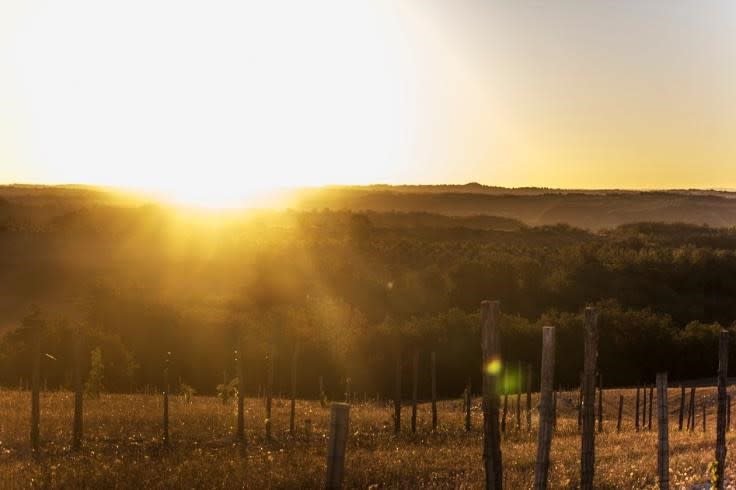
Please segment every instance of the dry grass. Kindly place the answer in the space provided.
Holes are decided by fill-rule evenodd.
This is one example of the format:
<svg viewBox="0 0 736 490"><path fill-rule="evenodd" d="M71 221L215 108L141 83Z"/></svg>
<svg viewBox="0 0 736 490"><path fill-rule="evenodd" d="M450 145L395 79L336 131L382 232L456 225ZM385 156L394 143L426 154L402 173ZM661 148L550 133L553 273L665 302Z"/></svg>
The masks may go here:
<svg viewBox="0 0 736 490"><path fill-rule="evenodd" d="M69 488L320 488L323 483L329 411L310 401L297 402L298 434L294 439L288 435L288 400L274 401L274 442L264 441L264 401L250 398L247 402L248 445L244 449L231 443L235 406L223 404L213 397L195 397L190 405L177 396L171 402L172 447L167 451L160 446L161 397L137 395L109 395L85 403L85 447L80 453L70 453L73 399L68 392L42 394L42 431L44 454L35 462L28 449L30 400L29 392L0 391L0 488L58 487ZM415 488L419 487L480 488L483 482L479 400L474 400L472 433L464 433L461 401L441 402L439 432L430 434L430 404L420 405L418 435L408 433L410 409L404 409L405 432L398 438L392 434L391 408L370 403L352 406L345 486L349 488ZM656 484L656 409L654 415L652 431L633 432L633 391L606 391L604 432L596 437L596 488L649 488ZM678 432L679 389L670 390L670 419L671 477L674 489L706 481L709 462L714 459L715 431L715 389L699 389L698 404L704 399L708 408L708 430L703 434L699 409L695 433ZM558 431L554 434L550 480L553 488L574 488L578 480L580 440L574 406L578 393L560 394ZM516 431L515 410L509 412L515 416L508 421L511 428L502 443L506 489L528 488L532 483L536 449L536 432L527 432L522 412L522 430ZM619 392L626 395L622 433L614 432ZM304 432L304 420L310 418L315 428L309 441ZM733 450L728 454L729 466L736 468Z"/></svg>

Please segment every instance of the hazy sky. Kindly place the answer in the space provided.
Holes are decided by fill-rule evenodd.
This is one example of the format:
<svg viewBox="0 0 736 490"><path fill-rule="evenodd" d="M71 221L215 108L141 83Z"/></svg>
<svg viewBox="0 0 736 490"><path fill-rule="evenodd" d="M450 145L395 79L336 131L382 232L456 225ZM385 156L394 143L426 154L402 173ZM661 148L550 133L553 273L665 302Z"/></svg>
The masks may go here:
<svg viewBox="0 0 736 490"><path fill-rule="evenodd" d="M509 186L600 187L736 187L736 3L730 0L626 1L350 0L233 1L141 0L0 0L0 182L88 182L158 190L191 200L229 199L251 190L279 186L377 182L458 183L470 181Z"/></svg>

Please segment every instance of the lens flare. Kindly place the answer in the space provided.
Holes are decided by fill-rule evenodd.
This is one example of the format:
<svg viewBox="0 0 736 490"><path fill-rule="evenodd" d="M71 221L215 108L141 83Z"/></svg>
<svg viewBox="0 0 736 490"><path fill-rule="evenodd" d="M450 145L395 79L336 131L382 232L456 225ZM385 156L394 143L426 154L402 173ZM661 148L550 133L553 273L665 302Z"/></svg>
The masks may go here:
<svg viewBox="0 0 736 490"><path fill-rule="evenodd" d="M494 358L489 361L486 366L486 373L493 376L496 376L500 374L502 366L501 358Z"/></svg>

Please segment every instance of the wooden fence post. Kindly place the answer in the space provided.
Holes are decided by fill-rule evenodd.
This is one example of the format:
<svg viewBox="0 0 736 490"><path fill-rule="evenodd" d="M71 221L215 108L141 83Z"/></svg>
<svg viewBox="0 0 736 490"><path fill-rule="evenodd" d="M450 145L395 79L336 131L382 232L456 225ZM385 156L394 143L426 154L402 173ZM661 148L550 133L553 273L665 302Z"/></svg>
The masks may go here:
<svg viewBox="0 0 736 490"><path fill-rule="evenodd" d="M532 426L532 365L530 362L527 366L526 389L526 416L527 430L531 432Z"/></svg>
<svg viewBox="0 0 736 490"><path fill-rule="evenodd" d="M164 447L168 447L170 443L169 432L169 369L171 352L168 352L164 363L163 380L163 436L162 440Z"/></svg>
<svg viewBox="0 0 736 490"><path fill-rule="evenodd" d="M501 375L503 390L504 397L503 402L503 407L501 419L501 432L506 433L506 422L508 407L508 368L502 367L503 370Z"/></svg>
<svg viewBox="0 0 736 490"><path fill-rule="evenodd" d="M682 432L683 426L684 415L685 403L685 388L684 384L681 384L681 392L679 408L678 426L678 430Z"/></svg>
<svg viewBox="0 0 736 490"><path fill-rule="evenodd" d="M397 349L395 363L395 375L394 398L394 433L398 435L401 429L401 412L402 384L402 375L401 354L399 349Z"/></svg>
<svg viewBox="0 0 736 490"><path fill-rule="evenodd" d="M465 411L465 428L466 432L471 432L471 419L472 397L472 390L471 381L468 377L465 393L465 401L464 405Z"/></svg>
<svg viewBox="0 0 736 490"><path fill-rule="evenodd" d="M555 355L555 328L551 326L544 326L543 331L542 354L541 366L540 387L539 418L538 445L535 472L534 488L538 490L546 489L548 481L549 457L552 436L553 416L553 390Z"/></svg>
<svg viewBox="0 0 736 490"><path fill-rule="evenodd" d="M646 430L647 424L647 386L645 383L642 388L643 402L642 407L641 422L641 426L642 430Z"/></svg>
<svg viewBox="0 0 736 490"><path fill-rule="evenodd" d="M74 408L73 433L72 442L72 450L78 450L81 448L83 435L83 393L82 370L82 343L81 332L77 331L74 346L74 385L75 389Z"/></svg>
<svg viewBox="0 0 736 490"><path fill-rule="evenodd" d="M649 402L648 423L648 430L651 431L652 429L652 415L654 399L653 398L653 394L654 386L650 386L649 397Z"/></svg>
<svg viewBox="0 0 736 490"><path fill-rule="evenodd" d="M640 429L639 408L640 410L640 388L641 387L637 386L636 394L635 411L635 430L637 433Z"/></svg>
<svg viewBox="0 0 736 490"><path fill-rule="evenodd" d="M519 431L521 427L521 398L522 382L523 378L522 373L522 366L521 361L517 361L517 369L516 392L516 403L515 407L516 419L516 430Z"/></svg>
<svg viewBox="0 0 736 490"><path fill-rule="evenodd" d="M657 460L659 487L662 490L668 490L669 486L669 457L668 434L667 383L667 372L656 374L657 397L658 409L658 455ZM653 402L650 396L650 405Z"/></svg>
<svg viewBox="0 0 736 490"><path fill-rule="evenodd" d="M623 407L624 396L623 395L619 395L618 417L617 418L617 432L620 432L621 430L622 417Z"/></svg>
<svg viewBox="0 0 736 490"><path fill-rule="evenodd" d="M600 434L603 430L603 398L602 381L602 377L600 373L598 375L598 431Z"/></svg>
<svg viewBox="0 0 736 490"><path fill-rule="evenodd" d="M691 432L694 431L695 423L695 402L696 388L691 386L690 394L689 413L688 417L689 425L689 429Z"/></svg>
<svg viewBox="0 0 736 490"><path fill-rule="evenodd" d="M707 420L706 407L706 403L705 396L702 400L702 426L703 432L707 432Z"/></svg>
<svg viewBox="0 0 736 490"><path fill-rule="evenodd" d="M329 490L334 490L341 489L343 485L344 468L349 422L349 415L350 405L343 403L332 403L331 407L330 426L327 453L327 466L326 483L325 487Z"/></svg>
<svg viewBox="0 0 736 490"><path fill-rule="evenodd" d="M597 348L598 341L597 312L595 308L589 307L585 309L584 352L584 373L583 412L581 446L581 490L592 490L594 479L595 453L595 418L594 413L595 391L595 377L598 353Z"/></svg>
<svg viewBox="0 0 736 490"><path fill-rule="evenodd" d="M555 390L553 394L553 429L557 429L557 407L558 391L560 390Z"/></svg>
<svg viewBox="0 0 736 490"><path fill-rule="evenodd" d="M274 369L274 356L272 352L267 355L267 372L266 395L266 421L265 426L266 438L269 442L272 438L272 403L273 391Z"/></svg>
<svg viewBox="0 0 736 490"><path fill-rule="evenodd" d="M238 379L237 398L237 422L235 440L241 443L245 442L244 411L245 388L244 371L244 355L241 341L240 349L235 351L236 374Z"/></svg>
<svg viewBox="0 0 736 490"><path fill-rule="evenodd" d="M731 394L727 395L728 404L727 417L727 431L730 431L731 425Z"/></svg>
<svg viewBox="0 0 736 490"><path fill-rule="evenodd" d="M721 330L719 337L718 390L717 428L716 449L716 478L715 485L718 490L722 490L724 486L724 475L726 456L726 431L728 403L727 385L728 365L728 331Z"/></svg>
<svg viewBox="0 0 736 490"><path fill-rule="evenodd" d="M291 370L291 390L290 413L290 431L291 437L295 435L296 400L297 384L298 354L299 356L299 344L295 344L292 355Z"/></svg>
<svg viewBox="0 0 736 490"><path fill-rule="evenodd" d="M503 485L502 456L500 444L499 417L499 401L497 393L497 375L502 361L500 357L500 303L496 301L482 301L481 306L482 351L483 357L482 372L484 429L483 454L485 473L485 490L501 490Z"/></svg>
<svg viewBox="0 0 736 490"><path fill-rule="evenodd" d="M431 381L432 413L432 430L436 432L438 419L437 418L437 407L436 403L437 401L436 378L436 354L433 350L431 353Z"/></svg>
<svg viewBox="0 0 736 490"><path fill-rule="evenodd" d="M41 351L41 324L40 320L33 328L32 368L31 375L31 445L34 456L38 456L40 448L40 385Z"/></svg>
<svg viewBox="0 0 736 490"><path fill-rule="evenodd" d="M412 405L411 426L412 434L416 433L417 415L418 391L419 362L419 351L415 350L413 354L412 365Z"/></svg>

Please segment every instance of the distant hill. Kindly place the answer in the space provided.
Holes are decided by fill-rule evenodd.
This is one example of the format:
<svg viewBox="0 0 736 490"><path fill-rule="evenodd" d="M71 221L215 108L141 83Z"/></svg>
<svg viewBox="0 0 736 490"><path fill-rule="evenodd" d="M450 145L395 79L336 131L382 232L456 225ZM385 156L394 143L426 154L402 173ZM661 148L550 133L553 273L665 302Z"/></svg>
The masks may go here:
<svg viewBox="0 0 736 490"><path fill-rule="evenodd" d="M295 209L371 210L376 211L423 212L454 216L487 215L515 219L531 226L565 223L574 226L594 230L638 222L656 222L702 224L718 227L736 226L736 192L705 190L638 191L602 190L557 190L532 188L510 189L469 184L462 186L398 186L334 187L300 192L294 202Z"/></svg>

